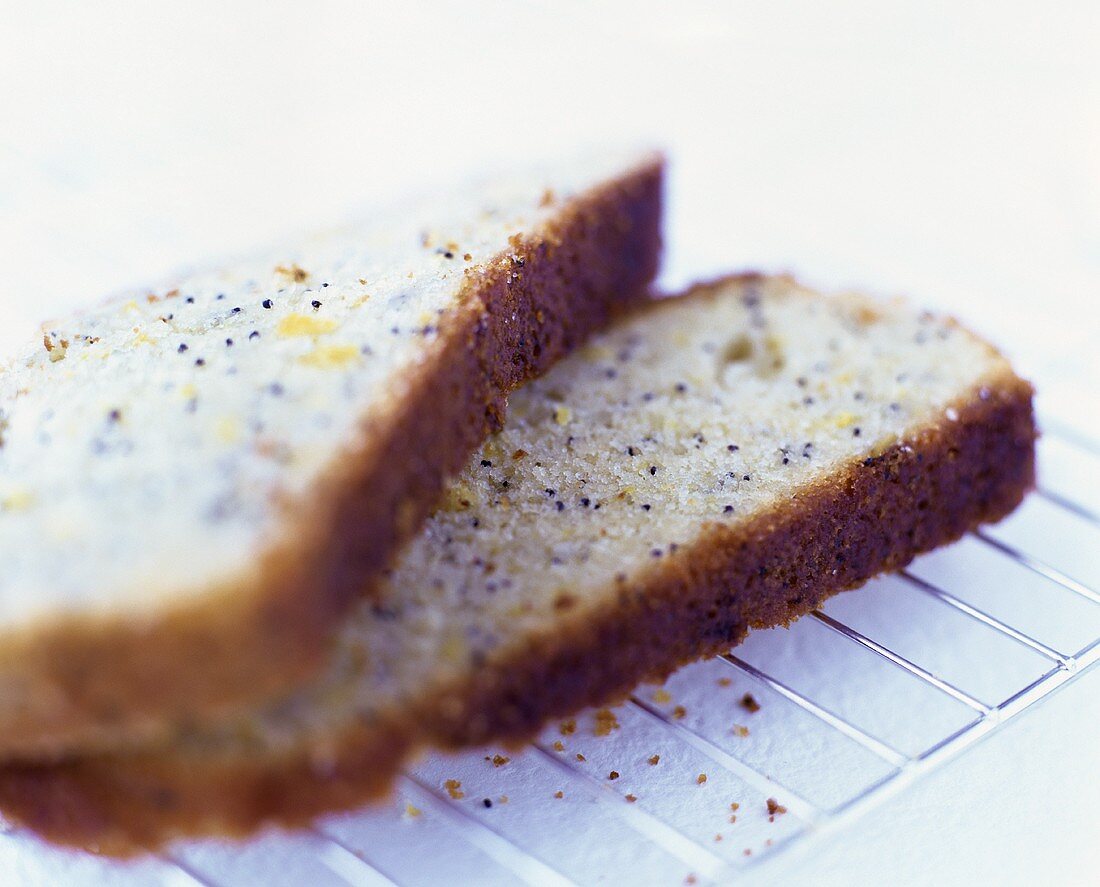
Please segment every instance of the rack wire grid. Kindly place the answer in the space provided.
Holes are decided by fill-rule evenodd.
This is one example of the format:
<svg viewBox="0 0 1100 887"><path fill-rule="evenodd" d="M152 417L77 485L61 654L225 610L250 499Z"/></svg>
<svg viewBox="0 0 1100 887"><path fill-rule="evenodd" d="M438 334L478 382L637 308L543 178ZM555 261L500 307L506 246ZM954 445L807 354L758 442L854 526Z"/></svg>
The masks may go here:
<svg viewBox="0 0 1100 887"><path fill-rule="evenodd" d="M626 703L552 725L522 753L493 748L423 759L401 775L391 800L356 812L323 818L306 832L271 831L243 843L208 840L179 843L156 857L121 863L47 846L27 831L8 825L0 842L0 864L27 883L297 884L568 883L703 883L732 880L766 869L777 858L805 852L893 796L1098 663L1100 644L1100 445L1050 423L1039 445L1040 488L1008 519L916 560L901 573L876 579L857 592L839 595L789 629L759 630L733 652L683 668L661 687L640 687Z"/></svg>

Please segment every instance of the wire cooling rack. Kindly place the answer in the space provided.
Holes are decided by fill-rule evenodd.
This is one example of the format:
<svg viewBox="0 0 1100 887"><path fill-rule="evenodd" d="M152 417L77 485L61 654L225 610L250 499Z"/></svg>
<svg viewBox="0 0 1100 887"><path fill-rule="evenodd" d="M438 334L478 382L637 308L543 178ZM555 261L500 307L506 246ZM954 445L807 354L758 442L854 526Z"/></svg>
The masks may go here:
<svg viewBox="0 0 1100 887"><path fill-rule="evenodd" d="M180 843L157 858L122 864L47 846L19 828L8 828L0 841L0 865L27 883L328 884L703 883L753 877L779 857L802 853L923 777L1097 663L1100 644L1100 446L1072 434L1047 431L1039 446L1041 488L1009 519L917 560L903 573L874 580L857 593L838 596L791 628L757 632L730 654L683 668L661 687L641 686L626 703L552 725L523 752L494 749L424 759L401 776L392 800L355 813L324 818L309 832L270 832L243 844L208 841Z"/></svg>

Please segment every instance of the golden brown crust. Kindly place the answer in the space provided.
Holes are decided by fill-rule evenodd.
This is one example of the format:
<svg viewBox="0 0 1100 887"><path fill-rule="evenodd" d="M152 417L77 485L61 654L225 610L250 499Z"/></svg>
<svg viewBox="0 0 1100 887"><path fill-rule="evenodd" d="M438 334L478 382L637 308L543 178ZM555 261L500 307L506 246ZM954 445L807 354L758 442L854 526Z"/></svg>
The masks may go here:
<svg viewBox="0 0 1100 887"><path fill-rule="evenodd" d="M320 666L328 637L345 612L433 508L447 477L457 471L488 432L500 426L507 392L545 369L644 292L658 269L663 160L654 158L622 178L571 201L552 225L513 239L508 251L469 273L459 311L442 330L440 349L408 385L391 418L363 431L364 445L320 486L314 503L291 518L298 537L263 562L249 586L217 589L147 625L122 618L57 622L0 643L0 757L50 758L70 752L145 742L191 721L222 717L237 709L251 707L307 679Z"/></svg>
<svg viewBox="0 0 1100 887"><path fill-rule="evenodd" d="M1007 372L957 404L957 421L946 420L877 456L858 463L800 496L795 507L782 506L736 528L717 524L637 582L627 585L601 610L584 612L570 625L506 651L484 665L462 686L451 686L390 721L358 725L334 740L323 765L303 755L282 760L159 753L76 761L56 766L15 766L0 770L0 809L53 840L114 853L131 853L181 834L243 834L263 822L302 823L323 812L350 808L385 791L407 754L423 744L457 747L489 741L520 741L533 735L545 721L621 696L642 679L659 678L699 656L724 652L751 628L783 624L813 609L828 596L858 585L880 571L900 568L918 553L953 540L980 523L998 520L1010 512L1034 483L1034 428L1030 385Z"/></svg>

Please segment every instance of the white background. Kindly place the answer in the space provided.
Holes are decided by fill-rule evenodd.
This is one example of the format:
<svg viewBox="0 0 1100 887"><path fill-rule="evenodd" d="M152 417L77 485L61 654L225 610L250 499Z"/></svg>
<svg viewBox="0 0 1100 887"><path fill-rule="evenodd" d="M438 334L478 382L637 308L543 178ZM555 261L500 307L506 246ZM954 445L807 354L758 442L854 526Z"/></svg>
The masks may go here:
<svg viewBox="0 0 1100 887"><path fill-rule="evenodd" d="M385 7L364 2L189 3L0 3L0 355L54 312L292 232L354 215L373 202L534 154L548 158L607 142L646 142L666 147L671 159L666 287L742 266L789 271L826 288L857 286L950 310L998 342L1040 386L1039 408L1047 423L1079 438L1100 437L1100 3L763 3L407 2ZM894 801L792 874L834 882L898 880L925 883L1084 883L1098 871L1100 822L1100 675L1094 672L930 780Z"/></svg>

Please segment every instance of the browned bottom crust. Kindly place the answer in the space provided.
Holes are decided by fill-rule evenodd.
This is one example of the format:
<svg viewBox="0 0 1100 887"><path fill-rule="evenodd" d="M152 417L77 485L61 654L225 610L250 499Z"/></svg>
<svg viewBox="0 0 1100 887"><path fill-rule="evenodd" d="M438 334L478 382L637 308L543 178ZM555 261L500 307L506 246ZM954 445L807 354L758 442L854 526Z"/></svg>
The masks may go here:
<svg viewBox="0 0 1100 887"><path fill-rule="evenodd" d="M659 157L628 175L575 201L552 226L514 237L509 250L469 276L459 312L442 328L440 350L402 393L395 415L381 427L364 429L366 445L321 486L312 508L298 506L296 536L265 562L250 586L221 589L150 624L124 618L51 624L32 635L0 640L0 757L45 760L69 754L149 743L189 723L220 719L286 692L318 671L333 628L435 506L446 479L460 469L476 446L502 422L507 392L545 370L643 294L656 273L659 257L663 165Z"/></svg>
<svg viewBox="0 0 1100 887"><path fill-rule="evenodd" d="M168 752L78 760L58 766L11 766L0 771L0 805L7 814L53 840L117 854L133 853L182 834L244 834L264 822L300 824L322 813L355 806L386 791L395 773L415 748L427 744L457 747L489 741L520 741L533 735L546 721L621 696L642 679L661 678L689 660L725 651L751 628L783 624L812 610L830 595L859 585L877 573L902 567L917 554L953 540L978 524L1008 515L1034 483L1034 429L1030 385L1010 375L958 405L958 421L945 421L904 444L857 463L788 504L739 527L709 527L700 542L678 552L638 583L628 584L599 612L588 611L557 631L501 653L459 686L453 686L387 723L361 724L335 739L323 766L304 756L275 761L237 756L230 759Z"/></svg>

